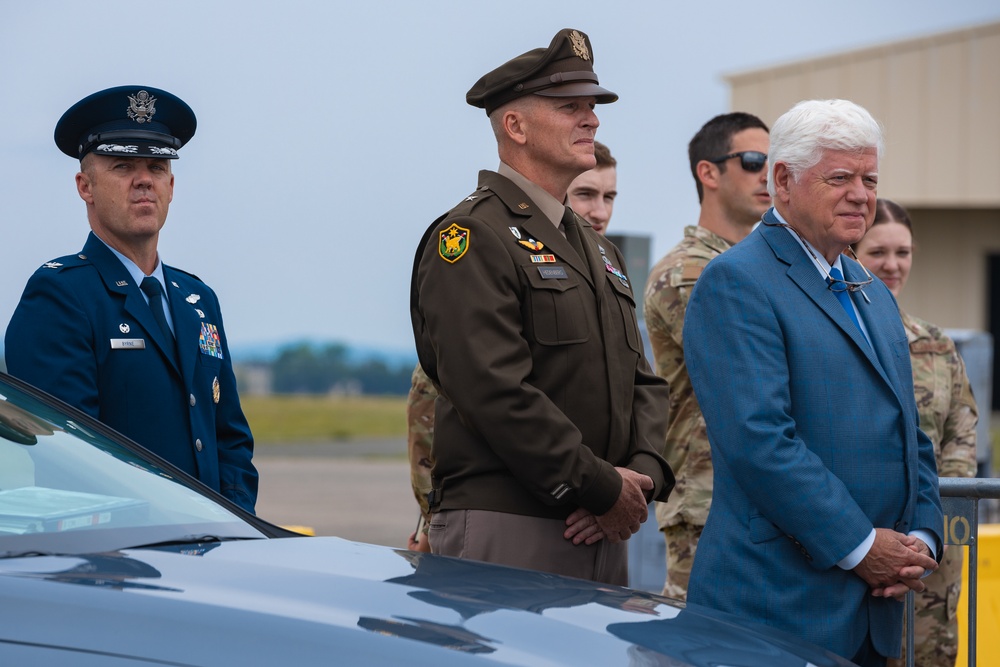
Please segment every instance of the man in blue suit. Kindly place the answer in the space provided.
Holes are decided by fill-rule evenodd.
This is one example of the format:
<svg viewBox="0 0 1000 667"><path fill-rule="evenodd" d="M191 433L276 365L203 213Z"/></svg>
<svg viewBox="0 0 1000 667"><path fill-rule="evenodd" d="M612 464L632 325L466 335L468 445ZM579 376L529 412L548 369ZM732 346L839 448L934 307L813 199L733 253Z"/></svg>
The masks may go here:
<svg viewBox="0 0 1000 667"><path fill-rule="evenodd" d="M708 264L693 291L684 326L685 358L697 398L705 415L715 470L713 503L693 567L688 600L789 631L862 665L884 665L886 657L900 654L903 593L924 588L919 578L935 568L941 554L943 523L932 444L918 428L906 335L890 291L855 261L840 255L871 226L875 209L879 159L883 149L882 129L866 110L846 100L800 102L771 126L769 188L774 204L752 235Z"/></svg>
<svg viewBox="0 0 1000 667"><path fill-rule="evenodd" d="M156 246L174 193L171 160L195 132L196 118L188 105L169 92L145 86L125 86L97 92L72 106L56 124L55 142L63 152L81 161L76 183L79 196L85 201L91 232L82 251L46 263L30 278L6 332L5 351L8 371L115 428L253 513L259 476L252 462L253 438L240 404L219 304L214 292L196 276L161 263Z"/></svg>

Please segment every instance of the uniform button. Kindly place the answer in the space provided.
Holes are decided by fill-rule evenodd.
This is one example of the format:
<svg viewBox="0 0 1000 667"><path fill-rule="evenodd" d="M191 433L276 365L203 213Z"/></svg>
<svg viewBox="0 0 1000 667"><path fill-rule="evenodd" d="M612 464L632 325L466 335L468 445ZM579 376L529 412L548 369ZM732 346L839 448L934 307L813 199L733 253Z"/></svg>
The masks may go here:
<svg viewBox="0 0 1000 667"><path fill-rule="evenodd" d="M196 439L195 444L196 450L200 452L201 450L202 452L203 447L202 443L200 439Z"/></svg>
<svg viewBox="0 0 1000 667"><path fill-rule="evenodd" d="M194 407L195 406L197 401L195 396L193 395L195 394L190 394L189 398L189 402L192 407Z"/></svg>

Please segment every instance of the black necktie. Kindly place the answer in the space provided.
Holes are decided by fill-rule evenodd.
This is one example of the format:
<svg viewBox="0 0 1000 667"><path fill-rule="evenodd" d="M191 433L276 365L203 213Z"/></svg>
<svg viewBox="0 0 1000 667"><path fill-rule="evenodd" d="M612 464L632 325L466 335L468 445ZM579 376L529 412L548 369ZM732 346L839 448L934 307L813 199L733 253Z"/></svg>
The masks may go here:
<svg viewBox="0 0 1000 667"><path fill-rule="evenodd" d="M586 260L586 256L583 245L581 233L572 208L566 207L562 221L567 239L582 259Z"/></svg>
<svg viewBox="0 0 1000 667"><path fill-rule="evenodd" d="M172 339L173 335L168 325L163 308L163 292L161 284L155 277L144 277L140 285L140 289L145 293L149 300L149 305L153 316L159 326L168 339Z"/></svg>

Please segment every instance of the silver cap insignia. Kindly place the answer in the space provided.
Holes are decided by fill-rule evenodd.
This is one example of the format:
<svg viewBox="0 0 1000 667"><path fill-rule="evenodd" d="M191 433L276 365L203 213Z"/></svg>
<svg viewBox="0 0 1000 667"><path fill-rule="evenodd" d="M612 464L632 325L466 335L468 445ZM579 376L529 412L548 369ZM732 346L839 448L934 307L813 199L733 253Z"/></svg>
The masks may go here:
<svg viewBox="0 0 1000 667"><path fill-rule="evenodd" d="M134 96L128 95L130 105L127 112L129 118L141 124L150 121L155 113L155 104L156 98L152 97L146 90L141 90Z"/></svg>

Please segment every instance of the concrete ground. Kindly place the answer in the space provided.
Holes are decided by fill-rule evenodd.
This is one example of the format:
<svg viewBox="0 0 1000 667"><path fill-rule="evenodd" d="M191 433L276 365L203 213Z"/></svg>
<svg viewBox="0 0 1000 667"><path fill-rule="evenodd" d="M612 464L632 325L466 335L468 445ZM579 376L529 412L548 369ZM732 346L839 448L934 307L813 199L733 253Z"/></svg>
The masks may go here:
<svg viewBox="0 0 1000 667"><path fill-rule="evenodd" d="M303 525L315 529L315 534L405 548L407 536L416 528L419 510L410 488L405 438L394 440L293 444L258 444L255 449L254 460L260 474L259 495L256 508L259 516L278 525Z"/></svg>

